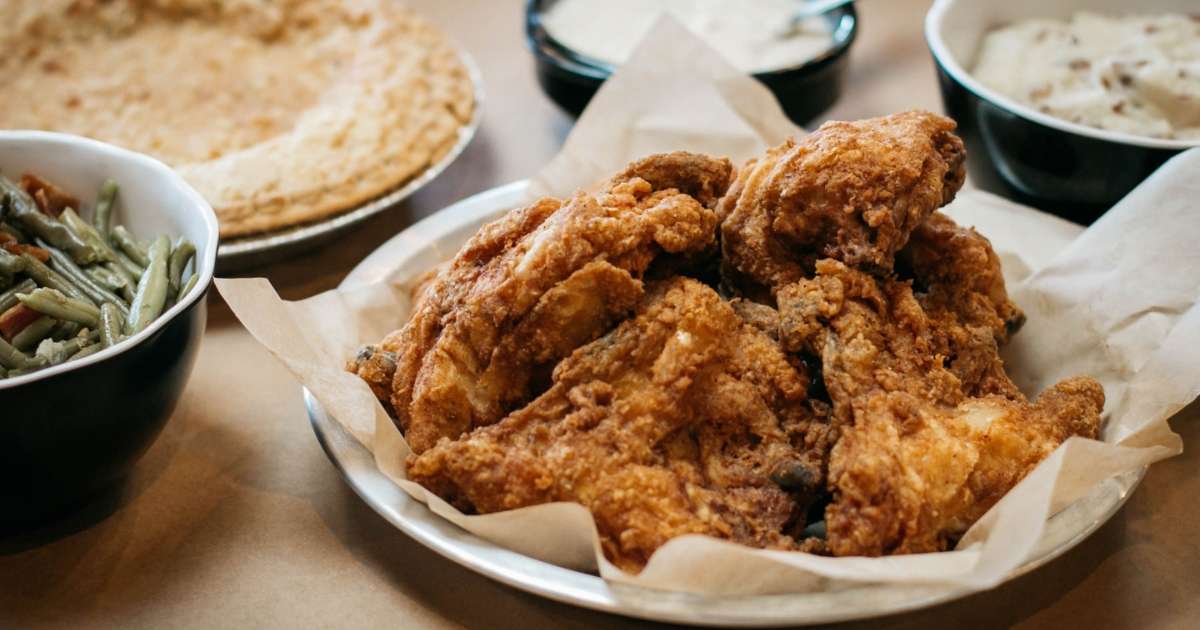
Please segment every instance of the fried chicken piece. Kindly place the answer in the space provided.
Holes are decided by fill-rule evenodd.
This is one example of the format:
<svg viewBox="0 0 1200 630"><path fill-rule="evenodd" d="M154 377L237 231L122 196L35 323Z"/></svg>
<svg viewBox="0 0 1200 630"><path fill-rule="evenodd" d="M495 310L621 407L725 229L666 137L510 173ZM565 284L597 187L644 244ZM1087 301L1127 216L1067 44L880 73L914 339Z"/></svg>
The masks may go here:
<svg viewBox="0 0 1200 630"><path fill-rule="evenodd" d="M935 212L914 231L908 245L896 256L900 277L911 277L916 298L928 318L935 323L932 330L935 354L946 358L946 366L960 380L968 396L995 394L1017 399L1017 389L1004 371L997 352L1024 323L1025 315L1008 297L999 259L988 240L971 228L962 228L941 212Z"/></svg>
<svg viewBox="0 0 1200 630"><path fill-rule="evenodd" d="M808 277L817 259L832 258L872 272L890 272L895 253L905 245L911 232L935 209L950 202L964 181L964 148L951 119L925 112L915 111L853 122L827 122L813 133L797 141L790 140L745 165L719 205L725 275L737 290L750 295Z"/></svg>
<svg viewBox="0 0 1200 630"><path fill-rule="evenodd" d="M1089 378L1075 378L1059 383L1030 404L1015 389L1002 395L973 396L941 353L945 324L927 313L907 281L875 278L831 259L817 262L817 277L780 288L781 338L784 344L820 356L823 378L833 404L833 424L842 434L830 458L828 483L834 499L826 510L827 545L834 555L873 555L938 551L946 548L1060 443L1071 436L1096 437L1105 395L1100 385ZM1004 370L997 355L994 360L1001 376Z"/></svg>
<svg viewBox="0 0 1200 630"><path fill-rule="evenodd" d="M832 553L837 556L918 553L946 550L1034 467L1070 436L1096 437L1105 397L1101 386L1091 378L1079 377L1062 381L1041 394L1032 404L996 396L966 399L956 407L940 407L903 392L876 392L865 398L854 428L846 429L833 451L829 476L835 499L826 509L827 544Z"/></svg>
<svg viewBox="0 0 1200 630"><path fill-rule="evenodd" d="M726 159L716 159L706 155L680 151L658 154L633 162L609 181L610 187L636 179L644 179L655 189L674 189L695 199L707 208L714 208L729 187L733 174L732 164Z"/></svg>
<svg viewBox="0 0 1200 630"><path fill-rule="evenodd" d="M596 196L580 192L566 202L547 198L483 227L427 289L408 323L347 367L364 378L393 414L415 452L427 450L442 438L456 438L473 428L495 422L536 394L530 383L574 349L600 335L629 312L641 292L640 277L656 258L666 255L686 256L715 251L716 215L712 207L733 173L728 161L677 152L633 163Z"/></svg>
<svg viewBox="0 0 1200 630"><path fill-rule="evenodd" d="M805 402L807 383L770 338L742 320L712 289L694 280L677 278L653 285L632 317L603 337L575 351L555 369L550 390L494 425L479 428L457 441L444 441L409 460L408 476L462 509L488 513L555 501L576 501L592 510L606 557L625 570L638 571L661 544L681 534L705 534L759 547L783 549L809 548L782 532L801 530L804 512L820 484L814 460L793 446L791 437L807 433L817 443L826 427L812 416Z"/></svg>

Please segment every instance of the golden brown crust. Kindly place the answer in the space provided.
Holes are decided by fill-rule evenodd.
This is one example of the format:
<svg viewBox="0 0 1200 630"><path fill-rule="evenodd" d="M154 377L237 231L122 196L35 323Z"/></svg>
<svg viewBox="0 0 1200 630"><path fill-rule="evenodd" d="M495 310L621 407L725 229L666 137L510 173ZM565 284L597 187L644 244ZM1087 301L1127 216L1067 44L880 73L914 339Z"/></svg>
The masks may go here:
<svg viewBox="0 0 1200 630"><path fill-rule="evenodd" d="M0 118L7 126L76 132L145 152L170 163L212 203L220 220L222 237L252 234L321 219L382 195L418 175L450 150L474 111L473 84L455 49L437 29L391 0L284 0L272 2L161 0L151 3L123 0L105 3L52 0L42 3L4 3L0 8L0 40L16 53L0 56L0 72L6 76L5 98L0 100Z"/></svg>
<svg viewBox="0 0 1200 630"><path fill-rule="evenodd" d="M907 242L910 233L935 209L949 202L962 184L965 153L960 139L953 134L954 122L942 116L917 111L852 122L827 122L812 134L769 150L765 155L746 164L718 208L722 216L723 262L736 285L750 283L769 289L808 277L817 258L834 258L856 267L883 272L890 271L895 253Z"/></svg>
<svg viewBox="0 0 1200 630"><path fill-rule="evenodd" d="M806 380L767 336L741 321L713 290L693 280L676 278L652 287L634 315L607 335L577 350L554 370L554 385L542 396L496 424L478 429L457 441L444 441L410 460L409 476L464 509L487 513L553 501L576 501L588 507L595 517L605 556L626 570L639 571L654 551L672 537L690 533L705 534L766 548L799 549L801 544L783 531L800 520L818 482L810 462L794 451L791 439L798 433L824 430L805 405Z"/></svg>
<svg viewBox="0 0 1200 630"><path fill-rule="evenodd" d="M950 548L965 531L1061 443L1072 436L1096 438L1104 399L1103 388L1093 379L1078 377L1055 384L1032 403L996 396L967 399L956 407L937 407L904 392L876 392L867 397L854 427L846 429L832 453L829 476L835 498L826 511L827 543L834 556L938 552Z"/></svg>
<svg viewBox="0 0 1200 630"><path fill-rule="evenodd" d="M407 325L384 341L381 348L396 357L391 390L387 402L415 452L422 452L443 438L454 439L473 428L493 423L531 398L530 382L536 373L602 333L627 313L641 292L640 278L653 261L663 255L686 255L715 250L716 213L674 187L659 188L635 175L614 179L598 197L580 192L567 201L546 199L484 227L428 289ZM353 366L380 394L387 367L368 362ZM638 163L640 168L659 173L670 172L681 154L662 157L667 166L655 167L656 156ZM689 164L712 165L701 170L719 173L723 164L728 178L728 161L691 155ZM667 185L696 181L681 177L658 179Z"/></svg>
<svg viewBox="0 0 1200 630"><path fill-rule="evenodd" d="M829 259L817 262L817 277L780 288L781 336L787 346L819 356L825 384L833 404L833 425L841 434L829 460L828 483L834 498L826 510L827 543L833 555L877 555L945 550L1043 458L1070 436L1096 437L1104 399L1102 387L1090 378L1064 380L1030 404L1006 377L989 328L986 341L974 349L977 359L999 383L986 384L999 392L980 391L984 386L963 381L945 354L947 329L960 327L958 314L939 305L928 312L907 281L876 278Z"/></svg>
<svg viewBox="0 0 1200 630"><path fill-rule="evenodd" d="M945 358L947 368L959 379L968 395L996 394L1016 398L1018 394L1015 386L1005 373L997 351L1024 323L1024 314L1008 297L998 257L987 239L972 229L960 227L944 214L935 212L915 230L907 246L897 254L897 267L902 268L901 276L912 280L915 297L930 319L937 322L933 330L934 353Z"/></svg>
<svg viewBox="0 0 1200 630"><path fill-rule="evenodd" d="M1071 436L1095 437L1104 401L1101 385L1086 377L1063 381L1030 403L1006 375L999 351L1024 318L1007 294L998 258L987 239L934 211L961 186L961 145L947 120L929 114L911 114L830 126L806 145L787 144L748 164L731 185L729 162L686 153L661 154L630 164L597 194L544 200L484 227L422 293L409 324L351 365L392 408L414 449L408 475L465 512L493 512L554 501L575 501L591 509L605 555L624 570L639 571L657 548L676 535L703 534L758 547L844 555L911 553L944 550L1055 448ZM807 518L823 508L827 540L802 539ZM721 216L725 269L715 275L713 227ZM737 297L727 300L686 275L728 284Z"/></svg>

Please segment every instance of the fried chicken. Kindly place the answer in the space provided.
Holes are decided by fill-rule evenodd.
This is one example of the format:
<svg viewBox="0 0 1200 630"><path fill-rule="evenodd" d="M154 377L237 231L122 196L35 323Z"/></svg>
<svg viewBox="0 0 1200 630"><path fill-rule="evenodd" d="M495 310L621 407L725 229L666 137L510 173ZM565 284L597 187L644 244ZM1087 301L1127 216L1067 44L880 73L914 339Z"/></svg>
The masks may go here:
<svg viewBox="0 0 1200 630"><path fill-rule="evenodd" d="M947 367L961 382L966 394L972 396L995 394L1017 399L1017 389L1005 372L997 350L1024 324L1024 313L1008 299L999 259L987 239L972 229L960 227L944 214L936 211L914 231L908 245L896 256L900 277L912 279L914 295L928 318L933 322L932 333L935 354L945 358Z"/></svg>
<svg viewBox="0 0 1200 630"><path fill-rule="evenodd" d="M963 183L963 147L950 120L926 112L910 112L865 121L829 123L807 137L772 149L733 176L730 162L687 153L660 154L632 163L594 193L540 201L484 227L434 279L419 285L410 322L378 345L366 348L349 367L368 382L412 445L407 475L464 512L489 513L556 501L578 502L593 512L603 552L619 568L637 572L669 538L700 533L762 548L862 556L945 550L1040 461L1070 436L1096 437L1104 401L1102 386L1088 378L1067 379L1030 402L1008 378L999 351L1025 320L1008 296L998 258L987 239L935 210L951 200ZM802 538L807 519L824 509L826 541ZM695 276L736 296L727 300Z"/></svg>
<svg viewBox="0 0 1200 630"><path fill-rule="evenodd" d="M692 154L674 153L645 159L630 165L595 196L580 192L567 201L544 199L482 228L424 292L409 322L378 345L361 352L347 368L364 378L393 415L414 451L423 452L442 438L453 439L474 428L495 422L536 394L530 384L575 348L601 335L628 312L641 294L640 276L655 259L664 255L696 255L715 250L716 215L712 207L733 174L729 161Z"/></svg>
<svg viewBox="0 0 1200 630"><path fill-rule="evenodd" d="M816 277L780 288L781 338L787 347L819 355L840 438L830 457L828 483L834 498L826 510L827 545L834 555L874 555L944 550L1044 457L1070 436L1096 437L1104 400L1102 386L1088 378L1076 378L1059 383L1030 404L1015 388L1000 395L974 396L940 350L947 344L945 317L960 318L934 309L927 312L908 281L877 278L827 258L816 264ZM998 357L993 358L999 375L1005 377ZM926 301L941 307L937 300L926 296Z"/></svg>
<svg viewBox="0 0 1200 630"><path fill-rule="evenodd" d="M456 441L446 441L410 459L408 475L464 510L487 513L554 501L577 501L592 510L606 556L624 570L639 571L654 551L672 537L695 532L761 547L792 550L806 547L784 532L799 531L805 511L819 484L815 462L793 443L820 443L826 427L812 416L806 403L807 381L769 337L743 321L712 289L692 279L677 278L653 285L633 316L603 337L577 350L555 369L550 390L494 425L481 428Z"/></svg>
<svg viewBox="0 0 1200 630"><path fill-rule="evenodd" d="M846 429L832 453L829 476L835 499L826 509L827 544L833 555L877 555L942 551L950 548L965 531L1069 436L1096 437L1104 399L1103 388L1091 378L1079 377L1062 381L1041 394L1033 404L997 396L966 399L956 407L936 406L908 393L878 391L864 397L854 428Z"/></svg>
<svg viewBox="0 0 1200 630"><path fill-rule="evenodd" d="M933 210L951 201L964 180L964 150L952 120L926 112L915 111L853 122L829 122L799 141L789 141L744 166L720 204L723 262L726 278L740 292L751 295L809 277L817 259L833 258L852 266L885 273L891 270L895 254L906 244L910 234Z"/></svg>

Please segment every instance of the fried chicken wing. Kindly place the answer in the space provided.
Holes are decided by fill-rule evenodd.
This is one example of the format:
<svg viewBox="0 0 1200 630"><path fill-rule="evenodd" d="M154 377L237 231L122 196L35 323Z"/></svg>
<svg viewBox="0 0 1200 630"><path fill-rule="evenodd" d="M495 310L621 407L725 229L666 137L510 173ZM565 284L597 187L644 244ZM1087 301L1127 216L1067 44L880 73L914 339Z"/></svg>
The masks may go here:
<svg viewBox="0 0 1200 630"><path fill-rule="evenodd" d="M654 550L673 537L690 533L706 534L761 547L793 549L802 545L784 532L802 529L802 517L820 482L814 460L792 443L807 434L816 443L825 427L811 415L806 403L807 380L767 336L742 320L711 288L690 279L676 278L653 286L632 317L603 337L575 351L555 369L550 390L494 425L479 428L457 441L444 441L410 460L408 475L462 509L485 513L554 501L576 501L588 507L595 517L604 552L618 567L639 571Z"/></svg>
<svg viewBox="0 0 1200 630"><path fill-rule="evenodd" d="M908 281L876 278L829 259L817 262L815 278L780 288L781 338L787 346L819 355L840 438L830 457L828 483L834 498L826 510L827 545L834 555L874 555L944 550L1055 447L1071 436L1096 437L1105 395L1100 385L1089 378L1064 380L1030 404L1014 387L1003 395L974 396L942 352L946 325L927 312ZM997 355L993 360L1001 376L1004 370Z"/></svg>
<svg viewBox="0 0 1200 630"><path fill-rule="evenodd" d="M926 112L915 111L853 122L829 122L799 141L789 141L745 165L719 205L724 265L732 285L747 293L791 283L809 276L816 259L833 258L852 266L879 272L891 271L894 254L905 245L911 232L935 209L951 201L964 180L964 148L949 119Z"/></svg>
<svg viewBox="0 0 1200 630"><path fill-rule="evenodd" d="M582 344L596 338L627 313L641 294L640 275L661 255L694 255L715 249L716 214L711 207L733 174L729 161L678 152L635 162L596 196L580 192L566 202L547 198L484 227L425 291L407 325L361 355L348 367L364 378L396 418L411 447L421 453L442 438L455 438L472 428L494 422L531 397L530 381ZM700 200L682 191L694 191Z"/></svg>

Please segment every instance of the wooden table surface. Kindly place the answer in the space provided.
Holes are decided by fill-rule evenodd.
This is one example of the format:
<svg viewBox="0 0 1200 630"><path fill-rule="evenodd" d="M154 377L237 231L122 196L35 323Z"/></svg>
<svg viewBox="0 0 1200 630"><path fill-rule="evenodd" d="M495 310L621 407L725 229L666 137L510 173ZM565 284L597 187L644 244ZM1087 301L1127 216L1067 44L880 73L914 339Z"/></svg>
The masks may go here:
<svg viewBox="0 0 1200 630"><path fill-rule="evenodd" d="M195 370L175 416L127 483L71 517L35 531L9 533L0 539L0 628L353 627L492 627L496 628L647 627L654 625L557 604L492 582L435 555L390 526L361 502L327 461L308 424L296 382L241 327L218 297L211 295L208 328ZM1007 627L1194 627L1200 617L1200 547L1193 533L1200 510L1200 459L1193 451L1155 466L1124 509L1088 540L1048 566L991 591L931 609L861 624L900 628L940 626ZM268 277L285 297L302 298L333 287L358 260L408 224L470 194L532 174L555 153L572 123L538 89L523 38L522 1L458 2L414 0L410 3L442 25L475 56L485 80L484 120L476 140L446 172L399 209L306 256L253 272ZM927 0L877 0L861 3L861 36L853 51L847 90L827 117L854 119L918 106L940 111L934 72L920 33ZM1173 423L1188 445L1200 443L1200 407L1192 404Z"/></svg>

